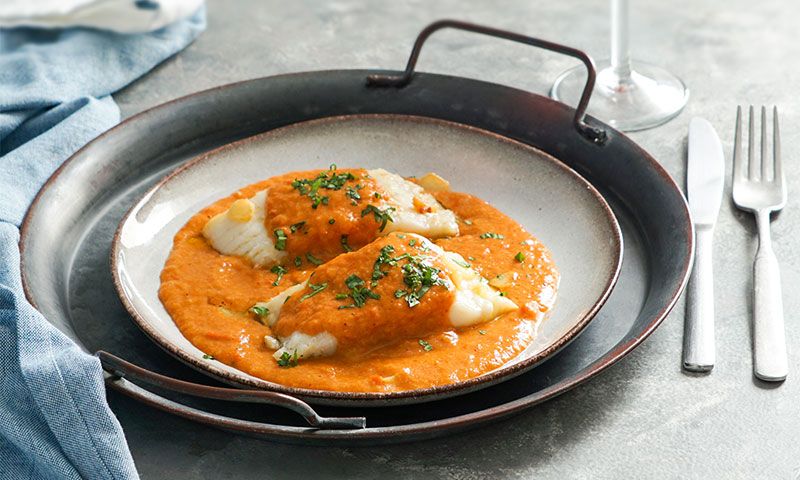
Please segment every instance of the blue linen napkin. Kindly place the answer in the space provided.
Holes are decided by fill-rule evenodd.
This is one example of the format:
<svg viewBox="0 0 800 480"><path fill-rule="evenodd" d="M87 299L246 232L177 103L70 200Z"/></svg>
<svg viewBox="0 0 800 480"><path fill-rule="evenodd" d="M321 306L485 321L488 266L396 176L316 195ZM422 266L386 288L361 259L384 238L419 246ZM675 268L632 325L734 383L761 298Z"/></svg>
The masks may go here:
<svg viewBox="0 0 800 480"><path fill-rule="evenodd" d="M191 17L154 32L128 35L89 29L56 30L52 31L23 28L0 30L0 479L56 478L123 479L138 477L120 425L107 404L99 360L83 352L29 304L22 291L19 264L19 226L36 192L57 167L83 145L118 122L121 115L110 94L127 85L191 43L205 27L205 11L203 7Z"/></svg>

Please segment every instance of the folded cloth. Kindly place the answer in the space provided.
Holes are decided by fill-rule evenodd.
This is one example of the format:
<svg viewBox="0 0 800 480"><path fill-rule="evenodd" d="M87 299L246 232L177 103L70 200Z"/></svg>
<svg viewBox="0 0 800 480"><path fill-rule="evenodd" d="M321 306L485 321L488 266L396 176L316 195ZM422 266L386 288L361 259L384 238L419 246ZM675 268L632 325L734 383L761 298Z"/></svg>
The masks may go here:
<svg viewBox="0 0 800 480"><path fill-rule="evenodd" d="M203 4L202 0L25 0L4 0L0 5L0 27L30 27L53 28L88 27L110 30L125 33L138 33L156 30L188 16L197 10Z"/></svg>
<svg viewBox="0 0 800 480"><path fill-rule="evenodd" d="M138 477L120 425L106 403L100 361L82 350L48 322L27 301L22 290L19 265L19 225L36 192L58 166L84 144L119 121L119 109L109 95L150 70L160 62L187 46L205 27L205 12L203 7L190 17L151 33L128 35L91 29L48 31L29 29L0 30L0 479L133 478Z"/></svg>

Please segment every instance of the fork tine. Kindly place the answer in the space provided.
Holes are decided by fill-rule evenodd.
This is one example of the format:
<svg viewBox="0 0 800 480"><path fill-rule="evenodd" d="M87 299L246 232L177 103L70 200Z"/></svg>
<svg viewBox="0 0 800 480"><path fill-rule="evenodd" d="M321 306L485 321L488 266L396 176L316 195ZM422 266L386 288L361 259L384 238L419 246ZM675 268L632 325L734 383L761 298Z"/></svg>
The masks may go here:
<svg viewBox="0 0 800 480"><path fill-rule="evenodd" d="M762 104L761 111L761 153L760 157L761 161L761 181L766 183L769 179L769 170L771 170L772 164L774 162L769 162L767 158L767 125L766 108Z"/></svg>
<svg viewBox="0 0 800 480"><path fill-rule="evenodd" d="M754 147L755 142L754 133L754 109L752 105L749 108L748 154L749 174L749 179L752 181L757 180L758 165L756 165Z"/></svg>
<svg viewBox="0 0 800 480"><path fill-rule="evenodd" d="M773 151L774 173L774 181L782 187L784 182L784 174L782 168L782 163L780 141L778 114L777 106L773 106Z"/></svg>
<svg viewBox="0 0 800 480"><path fill-rule="evenodd" d="M742 107L737 105L737 110L735 132L733 157L734 169L734 180L745 180L747 177L747 173L742 155L742 141L741 137L742 123Z"/></svg>

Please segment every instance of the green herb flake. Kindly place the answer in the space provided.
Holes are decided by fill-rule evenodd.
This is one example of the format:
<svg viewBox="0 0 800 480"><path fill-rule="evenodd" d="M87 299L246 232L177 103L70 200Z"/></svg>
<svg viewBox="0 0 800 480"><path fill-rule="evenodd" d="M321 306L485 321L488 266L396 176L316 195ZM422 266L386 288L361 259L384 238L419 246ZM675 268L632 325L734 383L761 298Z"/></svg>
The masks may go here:
<svg viewBox="0 0 800 480"><path fill-rule="evenodd" d="M374 192L373 196L375 199L379 199L381 198L381 194L377 192Z"/></svg>
<svg viewBox="0 0 800 480"><path fill-rule="evenodd" d="M517 262L522 263L524 262L526 257L525 256L522 252L518 252L514 257L514 258Z"/></svg>
<svg viewBox="0 0 800 480"><path fill-rule="evenodd" d="M301 267L302 263L302 259L300 256L296 256L294 260L294 264L297 268Z"/></svg>
<svg viewBox="0 0 800 480"><path fill-rule="evenodd" d="M468 256L468 260L473 261L475 261L475 257L471 256Z"/></svg>
<svg viewBox="0 0 800 480"><path fill-rule="evenodd" d="M290 232L293 233L301 229L305 226L306 222L304 221L300 221L290 226Z"/></svg>
<svg viewBox="0 0 800 480"><path fill-rule="evenodd" d="M433 350L433 346L429 343L426 341L421 339L419 340L418 341L419 345L422 346L423 350L427 352Z"/></svg>
<svg viewBox="0 0 800 480"><path fill-rule="evenodd" d="M391 216L391 212L395 211L395 208L391 207L387 207L386 209L382 210L375 206L370 204L360 213L363 218L371 213L374 215L375 221L379 223L380 225L379 231L383 231L388 223L389 222L395 222Z"/></svg>
<svg viewBox="0 0 800 480"><path fill-rule="evenodd" d="M482 335L486 335L487 331L485 330L479 330L479 334Z"/></svg>
<svg viewBox="0 0 800 480"><path fill-rule="evenodd" d="M345 195L349 198L351 199L351 203L352 205L356 205L358 204L358 200L361 200L361 197L357 190L352 187L348 187L347 186Z"/></svg>
<svg viewBox="0 0 800 480"><path fill-rule="evenodd" d="M333 224L335 223L335 219L334 218L330 218L328 221L328 223L332 225Z"/></svg>
<svg viewBox="0 0 800 480"><path fill-rule="evenodd" d="M288 295L284 300L284 304L288 302L291 297L291 295Z"/></svg>
<svg viewBox="0 0 800 480"><path fill-rule="evenodd" d="M312 203L312 208L315 209L320 205L328 205L329 197L318 192L322 189L331 190L338 190L342 189L346 182L355 180L356 177L350 173L336 173L336 164L332 164L328 171L321 172L315 178L300 179L296 179L290 184L302 196L308 196Z"/></svg>
<svg viewBox="0 0 800 480"><path fill-rule="evenodd" d="M214 358L213 356L208 354L204 354L202 358L206 360L215 360L215 356Z"/></svg>
<svg viewBox="0 0 800 480"><path fill-rule="evenodd" d="M275 245L275 249L281 251L285 250L286 246L287 237L285 231L282 229L275 229L274 233L276 240Z"/></svg>
<svg viewBox="0 0 800 480"><path fill-rule="evenodd" d="M293 354L289 354L289 352L284 352L281 356L277 361L278 366L285 368L290 368L298 366L298 355L295 349Z"/></svg>
<svg viewBox="0 0 800 480"><path fill-rule="evenodd" d="M362 308L369 299L379 300L381 298L379 294L376 293L366 286L365 282L362 278L355 274L351 274L345 281L345 285L351 292L344 294L339 294L335 297L340 300L349 298L352 299L352 303L347 305L342 305L337 308L339 309L352 308Z"/></svg>
<svg viewBox="0 0 800 480"><path fill-rule="evenodd" d="M453 262L464 268L470 268L471 266L470 264L457 259L453 258Z"/></svg>
<svg viewBox="0 0 800 480"><path fill-rule="evenodd" d="M481 233L480 238L483 239L491 238L494 239L504 239L504 236L501 234L499 234L491 232L487 232L482 234Z"/></svg>
<svg viewBox="0 0 800 480"><path fill-rule="evenodd" d="M260 317L263 317L269 315L269 310L266 306L266 302L258 302L251 307L248 311Z"/></svg>
<svg viewBox="0 0 800 480"><path fill-rule="evenodd" d="M421 299L433 286L446 284L439 276L440 270L432 266L425 264L420 257L411 257L406 264L402 266L404 284L408 287L406 295L404 297L410 308L419 304Z"/></svg>
<svg viewBox="0 0 800 480"><path fill-rule="evenodd" d="M288 270L282 266L280 265L274 265L270 270L271 272L276 274L277 276L276 280L271 284L274 286L278 286L284 274L288 272Z"/></svg>
<svg viewBox="0 0 800 480"><path fill-rule="evenodd" d="M465 219L464 218L463 223L466 225L470 226L474 223L471 220Z"/></svg>
<svg viewBox="0 0 800 480"><path fill-rule="evenodd" d="M345 253L346 252L351 252L352 250L348 242L348 235L341 235L340 242L341 245Z"/></svg>
<svg viewBox="0 0 800 480"><path fill-rule="evenodd" d="M411 239L408 243L408 245L413 247L414 246L415 246L417 242L416 239Z"/></svg>
<svg viewBox="0 0 800 480"><path fill-rule="evenodd" d="M380 253L373 266L373 272L371 278L373 281L377 281L387 275L387 273L380 268L384 265L394 266L398 263L391 255L396 251L393 245L387 245L381 248Z"/></svg>
<svg viewBox="0 0 800 480"><path fill-rule="evenodd" d="M306 253L305 256L308 262L309 262L317 266L321 265L323 262L322 260L316 257L312 254L310 253Z"/></svg>
<svg viewBox="0 0 800 480"><path fill-rule="evenodd" d="M308 286L311 292L302 296L299 301L302 302L309 298L310 298L316 295L327 288L328 284L327 283L315 284L309 283Z"/></svg>

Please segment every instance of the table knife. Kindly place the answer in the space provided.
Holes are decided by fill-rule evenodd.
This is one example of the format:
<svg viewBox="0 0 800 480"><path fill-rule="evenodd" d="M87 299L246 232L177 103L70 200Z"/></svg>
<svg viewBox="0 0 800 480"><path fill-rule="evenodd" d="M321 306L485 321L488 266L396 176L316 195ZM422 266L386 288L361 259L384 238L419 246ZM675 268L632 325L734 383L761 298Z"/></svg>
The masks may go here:
<svg viewBox="0 0 800 480"><path fill-rule="evenodd" d="M690 121L688 142L687 195L691 214L695 229L695 249L694 264L687 289L687 304L684 335L683 368L689 371L706 372L713 368L715 361L713 272L712 262L713 232L721 204L724 184L724 157L720 140L712 125L708 121L696 117Z"/></svg>

